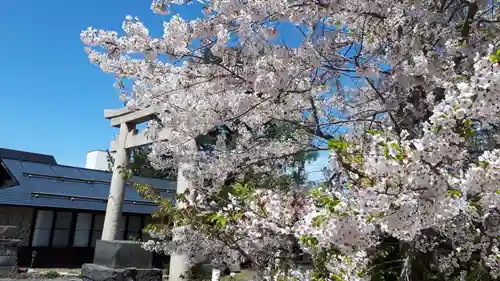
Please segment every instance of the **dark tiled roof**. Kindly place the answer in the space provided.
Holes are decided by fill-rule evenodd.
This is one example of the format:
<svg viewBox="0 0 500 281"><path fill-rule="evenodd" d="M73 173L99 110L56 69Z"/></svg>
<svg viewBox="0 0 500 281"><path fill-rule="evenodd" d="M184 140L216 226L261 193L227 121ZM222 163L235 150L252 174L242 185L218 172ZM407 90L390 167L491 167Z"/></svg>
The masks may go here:
<svg viewBox="0 0 500 281"><path fill-rule="evenodd" d="M6 158L0 158L3 165L17 181L19 185L0 189L0 205L14 205L92 210L105 211L107 199L109 195L109 189L112 173L96 170L40 162ZM157 209L154 204L141 198L133 186L126 185L125 198L122 212L148 214ZM134 182L147 183L159 189L167 196L171 197L175 191L175 182L158 179L151 179L139 177L133 177Z"/></svg>
<svg viewBox="0 0 500 281"><path fill-rule="evenodd" d="M0 148L0 158L16 159L25 161L41 163L56 165L57 165L57 163L54 157L50 155L34 153L22 151Z"/></svg>

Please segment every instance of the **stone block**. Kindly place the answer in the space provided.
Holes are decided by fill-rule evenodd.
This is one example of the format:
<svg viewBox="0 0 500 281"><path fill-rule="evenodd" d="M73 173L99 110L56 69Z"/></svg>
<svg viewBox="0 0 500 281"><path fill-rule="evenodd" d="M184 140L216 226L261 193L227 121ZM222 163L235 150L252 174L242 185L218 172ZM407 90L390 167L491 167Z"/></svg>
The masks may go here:
<svg viewBox="0 0 500 281"><path fill-rule="evenodd" d="M82 277L84 281L125 281L124 277L125 275L125 270L121 269L115 269L100 265L94 264L83 264L82 269Z"/></svg>
<svg viewBox="0 0 500 281"><path fill-rule="evenodd" d="M201 266L204 271L208 272L212 272L213 269L217 269L221 271L221 274L225 274L223 273L229 268L224 264L215 264L203 263Z"/></svg>
<svg viewBox="0 0 500 281"><path fill-rule="evenodd" d="M2 239L4 238L0 239L0 245L4 246L13 247L17 247L23 241L19 239Z"/></svg>
<svg viewBox="0 0 500 281"><path fill-rule="evenodd" d="M13 274L17 273L18 269L17 266L1 266L0 264L0 276L9 276Z"/></svg>
<svg viewBox="0 0 500 281"><path fill-rule="evenodd" d="M0 239L0 276L9 276L13 274L17 273L17 247L20 243L20 240L16 239ZM3 228L4 234L9 231L10 227L0 226L0 228ZM14 229L18 229L15 226Z"/></svg>
<svg viewBox="0 0 500 281"><path fill-rule="evenodd" d="M17 226L9 225L0 225L0 238L4 239L8 238L13 239L13 238L17 238L18 231L18 227Z"/></svg>
<svg viewBox="0 0 500 281"><path fill-rule="evenodd" d="M163 271L160 269L144 269L129 268L125 269L125 280L142 281L162 281L163 277Z"/></svg>
<svg viewBox="0 0 500 281"><path fill-rule="evenodd" d="M231 272L235 272L236 273L241 272L241 265L238 263L233 263L235 264L231 264L227 267L229 267L229 271Z"/></svg>
<svg viewBox="0 0 500 281"><path fill-rule="evenodd" d="M161 269L147 269L127 268L123 269L111 268L105 266L94 264L84 264L82 267L82 277L84 281L162 281L163 273Z"/></svg>
<svg viewBox="0 0 500 281"><path fill-rule="evenodd" d="M0 256L0 266L16 266L17 264L17 258L14 256L2 256L4 255Z"/></svg>
<svg viewBox="0 0 500 281"><path fill-rule="evenodd" d="M131 241L110 241L98 240L96 244L94 256L94 263L100 265L112 268L152 268L153 253L145 250L141 247L141 242Z"/></svg>
<svg viewBox="0 0 500 281"><path fill-rule="evenodd" d="M0 256L17 256L17 248L15 247L8 247L0 245Z"/></svg>

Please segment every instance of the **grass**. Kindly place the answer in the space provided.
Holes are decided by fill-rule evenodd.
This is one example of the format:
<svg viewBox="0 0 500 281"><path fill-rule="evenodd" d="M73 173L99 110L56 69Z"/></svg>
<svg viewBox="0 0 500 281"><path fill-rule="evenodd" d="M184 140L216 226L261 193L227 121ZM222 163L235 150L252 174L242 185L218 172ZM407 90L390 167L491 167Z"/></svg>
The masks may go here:
<svg viewBox="0 0 500 281"><path fill-rule="evenodd" d="M61 277L61 275L56 271L53 270L46 272L44 275L45 278L50 279L55 279Z"/></svg>

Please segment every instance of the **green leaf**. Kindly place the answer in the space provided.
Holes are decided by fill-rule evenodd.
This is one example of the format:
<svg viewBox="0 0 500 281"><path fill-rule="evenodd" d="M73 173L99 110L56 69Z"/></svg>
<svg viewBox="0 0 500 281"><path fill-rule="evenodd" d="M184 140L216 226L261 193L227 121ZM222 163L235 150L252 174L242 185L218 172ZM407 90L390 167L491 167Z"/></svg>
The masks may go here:
<svg viewBox="0 0 500 281"><path fill-rule="evenodd" d="M467 128L464 128L460 130L459 131L461 136L467 139L468 139L474 136L476 132L474 129L466 127Z"/></svg>
<svg viewBox="0 0 500 281"><path fill-rule="evenodd" d="M335 208L340 202L340 200L336 197L332 195L328 195L322 192L321 192L319 188L315 188L311 191L311 195L315 201L324 207L329 211L331 212L335 212Z"/></svg>
<svg viewBox="0 0 500 281"><path fill-rule="evenodd" d="M479 163L478 161L478 166L479 166L485 169L489 166L489 162L484 161L480 161Z"/></svg>
<svg viewBox="0 0 500 281"><path fill-rule="evenodd" d="M370 43L374 41L373 39L373 35L372 33L368 33L367 35L366 33L366 39L368 43Z"/></svg>
<svg viewBox="0 0 500 281"><path fill-rule="evenodd" d="M494 54L489 54L491 55L488 55L489 60L493 63L497 63L498 61L498 56Z"/></svg>
<svg viewBox="0 0 500 281"><path fill-rule="evenodd" d="M381 218L385 216L385 213L384 212L380 212L378 213L369 215L369 216L364 220L368 223L374 220L375 219Z"/></svg>
<svg viewBox="0 0 500 281"><path fill-rule="evenodd" d="M500 195L500 190L496 190L498 191L494 192L498 195Z"/></svg>
<svg viewBox="0 0 500 281"><path fill-rule="evenodd" d="M384 156L386 159L390 159L389 151L389 147L386 143L384 146Z"/></svg>
<svg viewBox="0 0 500 281"><path fill-rule="evenodd" d="M233 187L234 192L232 194L241 199L246 199L250 197L252 193L252 191L249 185L247 184L236 183Z"/></svg>
<svg viewBox="0 0 500 281"><path fill-rule="evenodd" d="M318 227L326 220L326 216L324 215L321 215L317 216L313 218L313 222L312 224L314 227Z"/></svg>
<svg viewBox="0 0 500 281"><path fill-rule="evenodd" d="M318 241L317 238L311 236L307 236L305 235L300 237L300 241L306 245L310 247L316 247L318 245Z"/></svg>
<svg viewBox="0 0 500 281"><path fill-rule="evenodd" d="M212 213L207 215L207 220L212 223L214 223L216 227L220 228L224 228L229 223L229 219L218 213Z"/></svg>
<svg viewBox="0 0 500 281"><path fill-rule="evenodd" d="M469 127L473 125L472 121L470 120L464 120L463 123L465 126Z"/></svg>
<svg viewBox="0 0 500 281"><path fill-rule="evenodd" d="M457 190L452 189L447 191L448 195L449 195L454 198L457 198L461 196L462 194L461 192Z"/></svg>
<svg viewBox="0 0 500 281"><path fill-rule="evenodd" d="M368 130L365 130L365 133L375 135L377 135L382 133L382 131L374 130L370 129L366 129Z"/></svg>
<svg viewBox="0 0 500 281"><path fill-rule="evenodd" d="M358 277L363 278L367 276L367 274L363 272L358 272L357 275Z"/></svg>
<svg viewBox="0 0 500 281"><path fill-rule="evenodd" d="M338 152L343 152L347 151L348 145L348 143L347 142L342 140L343 139L331 139L329 140L328 141L328 148L331 149L332 149Z"/></svg>
<svg viewBox="0 0 500 281"><path fill-rule="evenodd" d="M432 132L437 133L439 133L441 131L442 127L440 125L436 125L431 128Z"/></svg>
<svg viewBox="0 0 500 281"><path fill-rule="evenodd" d="M363 164L363 160L361 156L361 155L358 154L354 156L353 160L354 162L359 164Z"/></svg>
<svg viewBox="0 0 500 281"><path fill-rule="evenodd" d="M392 143L391 146L392 147L397 151L400 152L402 152L402 148L397 144L396 143Z"/></svg>
<svg viewBox="0 0 500 281"><path fill-rule="evenodd" d="M344 280L340 275L336 274L331 274L332 280L337 281L344 281Z"/></svg>

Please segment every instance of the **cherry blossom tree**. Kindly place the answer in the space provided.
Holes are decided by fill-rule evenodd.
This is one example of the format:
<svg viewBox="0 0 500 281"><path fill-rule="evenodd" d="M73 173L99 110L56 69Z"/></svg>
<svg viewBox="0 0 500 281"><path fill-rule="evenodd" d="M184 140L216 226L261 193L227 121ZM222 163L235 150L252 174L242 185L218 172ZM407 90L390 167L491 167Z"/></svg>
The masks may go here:
<svg viewBox="0 0 500 281"><path fill-rule="evenodd" d="M259 271L258 280L497 280L500 276L500 214L499 189L500 151L496 146L500 107L500 53L497 49L498 5L495 1L437 0L366 1L324 0L232 0L203 2L204 18L187 21L176 15L168 16L171 5L198 5L183 0L153 1L152 11L166 16L163 38L154 38L138 19L127 17L123 23L124 34L90 28L81 33L91 62L117 77L116 86L129 107L153 107L159 116L147 127L151 137L162 128L171 128L172 138L154 145L149 159L159 168L173 164L160 156L169 151L174 162L190 160L197 164L188 174L197 187L177 199L186 202L188 207L178 211L169 201L143 187L139 190L161 206L158 216L167 214L171 223L151 228L159 239L144 244L150 250L190 253L193 262L209 257L216 261L248 261ZM329 180L319 187L293 180L289 168L299 154L330 150ZM295 47L280 43L284 24L293 24L303 37ZM216 142L194 151L192 141L217 129ZM174 243L163 239L170 232L183 237ZM311 258L312 267L301 266L300 258L305 255Z"/></svg>

